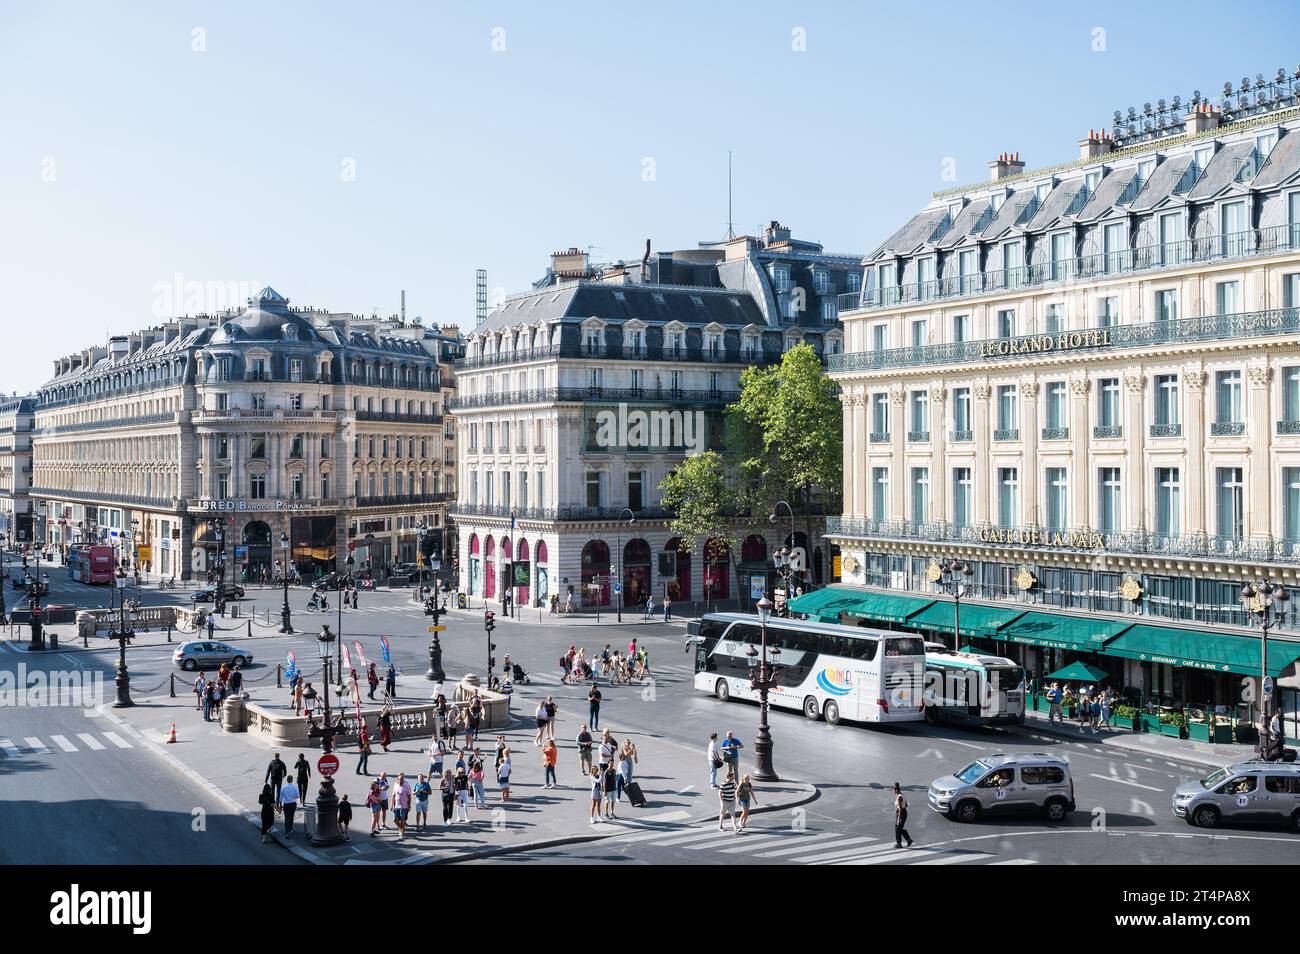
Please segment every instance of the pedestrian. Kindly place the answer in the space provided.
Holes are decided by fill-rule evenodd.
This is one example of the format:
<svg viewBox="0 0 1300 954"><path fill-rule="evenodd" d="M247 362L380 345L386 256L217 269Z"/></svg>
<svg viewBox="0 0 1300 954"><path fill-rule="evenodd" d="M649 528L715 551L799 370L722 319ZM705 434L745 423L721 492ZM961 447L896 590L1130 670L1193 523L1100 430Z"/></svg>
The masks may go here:
<svg viewBox="0 0 1300 954"><path fill-rule="evenodd" d="M541 746L548 724L548 718L546 700L540 700L535 712L536 728L537 729L534 744L536 746Z"/></svg>
<svg viewBox="0 0 1300 954"><path fill-rule="evenodd" d="M653 621L655 609L655 602L653 596L649 595L646 601L643 621L648 622Z"/></svg>
<svg viewBox="0 0 1300 954"><path fill-rule="evenodd" d="M192 686L196 699L196 711L202 709L203 705L203 693L207 682L206 677L203 671L200 670Z"/></svg>
<svg viewBox="0 0 1300 954"><path fill-rule="evenodd" d="M600 754L599 763L602 769L608 766L612 766L618 751L618 744L616 739L612 735L611 731L608 728L603 731L600 746Z"/></svg>
<svg viewBox="0 0 1300 954"><path fill-rule="evenodd" d="M665 593L663 609L663 621L666 623L671 622L671 598Z"/></svg>
<svg viewBox="0 0 1300 954"><path fill-rule="evenodd" d="M1108 730L1112 727L1111 721L1112 715L1111 709L1112 705L1112 690L1108 689L1103 692L1101 699L1100 716L1101 724L1105 726Z"/></svg>
<svg viewBox="0 0 1300 954"><path fill-rule="evenodd" d="M719 787L719 803L720 809L718 819L719 832L724 830L724 818L730 818L733 828L733 833L739 834L739 829L735 813L736 784L734 775L729 769L723 782Z"/></svg>
<svg viewBox="0 0 1300 954"><path fill-rule="evenodd" d="M894 798L895 833L896 848L902 848L904 839L908 847L912 846L913 840L906 828L906 823L908 815L908 809L907 802L901 791L901 785L896 781L893 786Z"/></svg>
<svg viewBox="0 0 1300 954"><path fill-rule="evenodd" d="M371 817L370 835L373 837L377 836L380 830L381 814L384 799L380 793L378 781L372 781L366 799L366 806L370 809Z"/></svg>
<svg viewBox="0 0 1300 954"><path fill-rule="evenodd" d="M371 701L375 699L375 692L379 684L379 679L376 670L376 664L372 662L369 665L367 671L367 677L369 689L368 697Z"/></svg>
<svg viewBox="0 0 1300 954"><path fill-rule="evenodd" d="M444 827L450 826L453 815L453 806L455 798L455 792L452 774L449 769L442 774L439 784L439 791L442 802L442 812Z"/></svg>
<svg viewBox="0 0 1300 954"><path fill-rule="evenodd" d="M556 767L558 756L558 749L553 739L548 738L542 748L542 753L544 769L544 788L557 788Z"/></svg>
<svg viewBox="0 0 1300 954"><path fill-rule="evenodd" d="M218 684L224 688L228 683L230 675L230 671L228 666L226 663L222 663L219 668L217 676Z"/></svg>
<svg viewBox="0 0 1300 954"><path fill-rule="evenodd" d="M350 841L349 832L350 823L352 819L352 806L349 800L349 796L345 793L341 797L340 803L338 809L338 820L343 835L345 839Z"/></svg>
<svg viewBox="0 0 1300 954"><path fill-rule="evenodd" d="M371 753L371 745L368 736L363 727L358 743L359 749L359 758L355 774L364 775L368 774L368 759Z"/></svg>
<svg viewBox="0 0 1300 954"><path fill-rule="evenodd" d="M1049 725L1053 723L1062 721L1061 704L1061 694L1058 683L1053 682L1050 686L1046 694L1049 704Z"/></svg>
<svg viewBox="0 0 1300 954"><path fill-rule="evenodd" d="M620 798L622 789L633 781L634 767L638 760L638 751L630 737L623 742L618 761L618 767L622 782L620 789Z"/></svg>
<svg viewBox="0 0 1300 954"><path fill-rule="evenodd" d="M592 729L597 729L599 720L600 707L602 695L598 687L597 683L593 680L588 694L589 708L589 717L588 722Z"/></svg>
<svg viewBox="0 0 1300 954"><path fill-rule="evenodd" d="M242 694L242 681L243 677L240 667L236 665L231 671L229 681L229 685L231 692L237 695Z"/></svg>
<svg viewBox="0 0 1300 954"><path fill-rule="evenodd" d="M300 795L297 787L292 780L285 782L281 787L278 800L284 816L285 830L286 837L292 836L293 821Z"/></svg>
<svg viewBox="0 0 1300 954"><path fill-rule="evenodd" d="M477 742L484 711L482 701L476 689L466 713L466 744L471 745Z"/></svg>
<svg viewBox="0 0 1300 954"><path fill-rule="evenodd" d="M746 830L751 804L757 805L757 800L749 774L745 774L737 788L737 799L740 810L740 829Z"/></svg>
<svg viewBox="0 0 1300 954"><path fill-rule="evenodd" d="M458 768L453 780L456 799L456 821L460 821L463 814L463 821L469 824L468 801L469 780L463 765Z"/></svg>
<svg viewBox="0 0 1300 954"><path fill-rule="evenodd" d="M215 625L214 616L211 612L207 617L206 624L209 641L214 638Z"/></svg>
<svg viewBox="0 0 1300 954"><path fill-rule="evenodd" d="M387 668L385 680L385 694L391 698L396 698L396 682L397 674L394 666L390 663Z"/></svg>
<svg viewBox="0 0 1300 954"><path fill-rule="evenodd" d="M415 822L420 830L424 830L427 826L428 801L432 791L432 787L426 775L420 774L413 790L413 795L415 799Z"/></svg>
<svg viewBox="0 0 1300 954"><path fill-rule="evenodd" d="M204 721L211 721L211 714L215 701L215 682L210 680L205 684L202 696L203 715Z"/></svg>
<svg viewBox="0 0 1300 954"><path fill-rule="evenodd" d="M391 704L386 702L381 711L378 721L381 746L384 752L388 752L392 739L392 734L391 727L392 723Z"/></svg>
<svg viewBox="0 0 1300 954"><path fill-rule="evenodd" d="M584 725L577 734L576 743L580 758L580 769L583 776L591 774L592 768L592 755L593 739L588 727Z"/></svg>
<svg viewBox="0 0 1300 954"><path fill-rule="evenodd" d="M391 785L386 772L382 772L377 780L378 792L381 800L380 807L380 830L387 830L387 821L388 807Z"/></svg>
<svg viewBox="0 0 1300 954"><path fill-rule="evenodd" d="M1079 720L1079 731L1081 735L1087 731L1091 715L1091 704L1090 693L1091 687L1080 686L1079 699L1077 709L1077 713Z"/></svg>
<svg viewBox="0 0 1300 954"><path fill-rule="evenodd" d="M620 789L620 782L618 774L613 764L609 763L604 766L601 772L601 787L604 806L604 818L616 818L615 805Z"/></svg>
<svg viewBox="0 0 1300 954"><path fill-rule="evenodd" d="M351 592L351 605L353 610L358 610L358 589L354 587Z"/></svg>
<svg viewBox="0 0 1300 954"><path fill-rule="evenodd" d="M300 792L305 793L308 791L308 785L311 774L310 765L303 754L300 754L294 766L296 782Z"/></svg>
<svg viewBox="0 0 1300 954"><path fill-rule="evenodd" d="M270 834L274 825L275 807L277 803L277 798L270 784L265 784L258 800L261 810L261 840L263 844L270 843Z"/></svg>
<svg viewBox="0 0 1300 954"><path fill-rule="evenodd" d="M711 732L707 753L709 769L710 787L714 789L718 789L718 772L725 764L717 744L717 732Z"/></svg>
<svg viewBox="0 0 1300 954"><path fill-rule="evenodd" d="M485 774L482 759L472 758L469 765L468 774L476 810L486 809L487 805L484 780Z"/></svg>
<svg viewBox="0 0 1300 954"><path fill-rule="evenodd" d="M431 740L429 748L429 777L431 781L441 779L443 772L446 750L446 745L442 738L435 732Z"/></svg>
<svg viewBox="0 0 1300 954"><path fill-rule="evenodd" d="M412 790L410 785L406 780L405 773L399 773L391 794L391 806L396 827L398 831L398 842L405 839L407 817L411 806Z"/></svg>
<svg viewBox="0 0 1300 954"><path fill-rule="evenodd" d="M558 712L558 707L552 695L548 694L545 704L547 720L546 733L547 738L554 740L554 733L555 723Z"/></svg>
<svg viewBox="0 0 1300 954"><path fill-rule="evenodd" d="M599 823L601 819L601 806L603 786L603 777L599 770L588 763L591 786L591 797L589 823L594 824Z"/></svg>
<svg viewBox="0 0 1300 954"><path fill-rule="evenodd" d="M286 764L282 761L277 751L268 766L263 780L272 786L274 797L274 805L279 803L281 787L284 779L288 772Z"/></svg>
<svg viewBox="0 0 1300 954"><path fill-rule="evenodd" d="M291 701L293 710L296 716L302 713L304 684L301 678L297 678L293 683L291 687Z"/></svg>
<svg viewBox="0 0 1300 954"><path fill-rule="evenodd" d="M499 764L497 766L497 777L498 783L501 789L501 800L503 804L508 801L510 792L510 779L512 767L509 747L503 751Z"/></svg>
<svg viewBox="0 0 1300 954"><path fill-rule="evenodd" d="M566 594L565 606L564 611L566 614L570 614L574 611L573 607L574 587L570 586Z"/></svg>
<svg viewBox="0 0 1300 954"><path fill-rule="evenodd" d="M733 776L733 780L740 777L739 762L740 750L745 746L734 735L732 731L728 731L725 738L721 744L721 753L728 766L729 770Z"/></svg>

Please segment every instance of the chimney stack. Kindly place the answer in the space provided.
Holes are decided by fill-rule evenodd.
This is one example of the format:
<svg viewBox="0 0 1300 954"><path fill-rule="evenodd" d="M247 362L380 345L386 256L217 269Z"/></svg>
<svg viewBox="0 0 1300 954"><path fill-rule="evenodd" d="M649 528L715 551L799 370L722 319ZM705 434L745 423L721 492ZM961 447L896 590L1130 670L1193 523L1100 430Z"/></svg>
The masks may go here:
<svg viewBox="0 0 1300 954"><path fill-rule="evenodd" d="M1080 159L1085 160L1110 153L1113 149L1113 139L1103 130L1090 130L1087 138L1079 141Z"/></svg>
<svg viewBox="0 0 1300 954"><path fill-rule="evenodd" d="M996 161L989 163L990 175L990 181L996 182L1020 174L1025 169L1025 164L1019 157L1018 151L1014 153L1001 153Z"/></svg>
<svg viewBox="0 0 1300 954"><path fill-rule="evenodd" d="M1202 102L1193 107L1193 110L1184 117L1184 128L1186 133L1193 135L1217 128L1221 121L1221 112L1217 110L1208 102Z"/></svg>

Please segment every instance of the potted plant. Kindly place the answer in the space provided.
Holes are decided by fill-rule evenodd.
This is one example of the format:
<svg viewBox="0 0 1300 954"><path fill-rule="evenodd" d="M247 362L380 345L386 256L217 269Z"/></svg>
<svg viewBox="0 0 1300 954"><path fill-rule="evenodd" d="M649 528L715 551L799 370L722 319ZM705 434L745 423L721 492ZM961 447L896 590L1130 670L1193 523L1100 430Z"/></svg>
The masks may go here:
<svg viewBox="0 0 1300 954"><path fill-rule="evenodd" d="M1077 701L1071 689L1066 689L1062 701L1062 705L1068 719L1074 720L1076 713L1076 707Z"/></svg>
<svg viewBox="0 0 1300 954"><path fill-rule="evenodd" d="M1181 711L1173 711L1159 714L1159 730L1160 734L1181 738L1185 738L1187 734L1187 722L1186 715Z"/></svg>
<svg viewBox="0 0 1300 954"><path fill-rule="evenodd" d="M1160 712L1156 709L1145 709L1140 712L1139 719L1141 727L1141 731L1156 733L1160 733Z"/></svg>
<svg viewBox="0 0 1300 954"><path fill-rule="evenodd" d="M1134 731L1142 731L1139 719L1139 710L1134 706L1121 704L1115 707L1111 713L1111 722L1114 726Z"/></svg>

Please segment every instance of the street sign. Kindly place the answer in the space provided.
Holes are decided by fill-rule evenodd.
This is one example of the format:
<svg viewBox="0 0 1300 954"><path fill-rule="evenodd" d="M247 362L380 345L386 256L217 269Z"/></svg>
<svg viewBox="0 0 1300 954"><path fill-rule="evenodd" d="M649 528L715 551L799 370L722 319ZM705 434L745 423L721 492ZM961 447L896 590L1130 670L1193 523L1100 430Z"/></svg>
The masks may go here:
<svg viewBox="0 0 1300 954"><path fill-rule="evenodd" d="M321 756L318 760L317 767L321 776L328 778L336 774L340 766L340 762L338 757L330 752Z"/></svg>
<svg viewBox="0 0 1300 954"><path fill-rule="evenodd" d="M615 594L620 594L622 591L622 583L615 583L613 586L613 590Z"/></svg>
<svg viewBox="0 0 1300 954"><path fill-rule="evenodd" d="M1269 676L1264 678L1263 683L1263 694L1266 698L1271 697L1274 691L1274 681L1273 677Z"/></svg>
<svg viewBox="0 0 1300 954"><path fill-rule="evenodd" d="M436 625L427 627L427 633L433 633L442 632L446 631L446 626L442 625Z"/></svg>

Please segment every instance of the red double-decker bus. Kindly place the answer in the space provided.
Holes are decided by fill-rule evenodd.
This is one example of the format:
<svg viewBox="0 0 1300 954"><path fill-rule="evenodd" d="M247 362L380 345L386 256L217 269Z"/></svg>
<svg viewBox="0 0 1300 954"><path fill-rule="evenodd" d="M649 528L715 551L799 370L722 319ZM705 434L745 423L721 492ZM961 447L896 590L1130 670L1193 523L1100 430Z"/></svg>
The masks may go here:
<svg viewBox="0 0 1300 954"><path fill-rule="evenodd" d="M89 584L112 584L114 577L114 563L113 548L105 545L81 545L70 547L67 564L72 580Z"/></svg>

